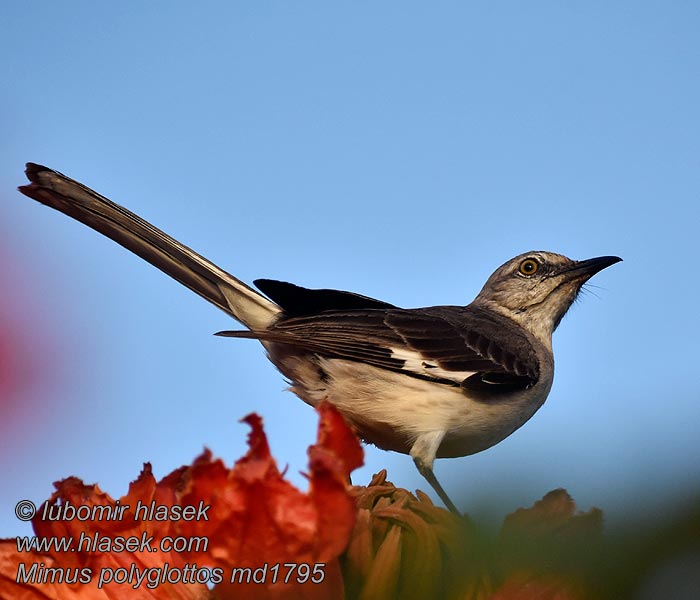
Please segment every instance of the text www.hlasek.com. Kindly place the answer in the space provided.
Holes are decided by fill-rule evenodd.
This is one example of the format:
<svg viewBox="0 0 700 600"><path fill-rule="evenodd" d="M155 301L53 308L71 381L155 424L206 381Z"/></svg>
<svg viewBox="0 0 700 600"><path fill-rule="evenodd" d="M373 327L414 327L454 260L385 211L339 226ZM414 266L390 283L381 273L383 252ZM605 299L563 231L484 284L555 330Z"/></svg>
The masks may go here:
<svg viewBox="0 0 700 600"><path fill-rule="evenodd" d="M155 542L153 537L144 532L139 536L119 536L109 537L96 532L91 535L82 532L77 541L71 537L16 537L17 552L35 552L40 554L58 552L108 552L112 553L159 552L207 552L208 540L205 536L175 537L166 536ZM133 563L125 567L104 567L100 569L98 580L98 589L109 583L130 585L135 589L143 586L152 589L164 583L179 584L217 584L223 580L223 572L218 573L216 569L199 568L196 564L186 564L180 568L170 566L167 562L160 567L142 568ZM20 563L17 572L16 583L27 584L54 584L58 583L75 584L89 584L93 579L92 569L88 567L77 567L61 568L49 566L42 562L35 562L30 564Z"/></svg>
<svg viewBox="0 0 700 600"><path fill-rule="evenodd" d="M100 552L104 553L137 552L206 552L208 548L208 539L204 537L193 536L187 537L182 536L176 537L165 536L155 545L153 536L149 536L145 530L140 536L106 536L96 532L92 534L81 532L77 545L73 537L17 537L17 552L28 552L35 551L39 553L62 552Z"/></svg>

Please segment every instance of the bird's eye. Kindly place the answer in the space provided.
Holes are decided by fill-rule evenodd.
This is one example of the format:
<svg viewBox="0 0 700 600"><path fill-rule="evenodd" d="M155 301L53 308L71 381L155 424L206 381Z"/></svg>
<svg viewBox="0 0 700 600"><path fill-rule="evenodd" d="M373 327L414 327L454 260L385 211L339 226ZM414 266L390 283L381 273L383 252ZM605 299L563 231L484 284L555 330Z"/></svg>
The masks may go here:
<svg viewBox="0 0 700 600"><path fill-rule="evenodd" d="M539 269L539 263L533 259L529 258L522 261L519 267L519 272L523 275L529 276L534 274Z"/></svg>

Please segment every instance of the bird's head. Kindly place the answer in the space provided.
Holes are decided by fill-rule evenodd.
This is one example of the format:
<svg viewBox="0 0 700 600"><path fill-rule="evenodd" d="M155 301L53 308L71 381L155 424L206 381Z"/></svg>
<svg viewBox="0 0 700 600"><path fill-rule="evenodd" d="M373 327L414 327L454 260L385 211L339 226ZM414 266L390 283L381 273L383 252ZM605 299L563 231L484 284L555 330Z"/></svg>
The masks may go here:
<svg viewBox="0 0 700 600"><path fill-rule="evenodd" d="M489 278L474 302L474 306L480 306L507 316L517 322L547 344L551 343L551 335L576 298L584 283L601 270L622 260L615 256L604 256L581 261L576 261L555 253L540 251L532 251L517 256L499 267Z"/></svg>

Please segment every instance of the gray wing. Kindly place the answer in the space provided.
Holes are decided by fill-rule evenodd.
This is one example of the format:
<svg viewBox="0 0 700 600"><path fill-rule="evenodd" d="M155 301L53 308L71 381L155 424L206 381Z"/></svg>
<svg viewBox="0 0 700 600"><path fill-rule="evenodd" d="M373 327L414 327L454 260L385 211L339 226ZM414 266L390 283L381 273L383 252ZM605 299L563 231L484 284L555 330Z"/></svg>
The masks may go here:
<svg viewBox="0 0 700 600"><path fill-rule="evenodd" d="M264 331L222 332L218 335L245 337L289 345L324 356L362 362L378 367L447 384L469 387L486 385L508 389L528 387L536 382L539 374L535 352L528 338L502 316L470 307L435 307L419 309L377 309L338 311L328 310L318 314L287 318L283 317Z"/></svg>

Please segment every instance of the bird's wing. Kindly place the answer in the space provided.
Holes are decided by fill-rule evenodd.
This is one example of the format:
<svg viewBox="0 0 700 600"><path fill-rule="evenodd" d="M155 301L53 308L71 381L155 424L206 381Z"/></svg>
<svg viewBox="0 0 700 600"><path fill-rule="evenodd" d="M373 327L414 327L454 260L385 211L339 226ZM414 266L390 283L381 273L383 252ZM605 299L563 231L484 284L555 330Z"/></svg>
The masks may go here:
<svg viewBox="0 0 700 600"><path fill-rule="evenodd" d="M283 309L285 318L307 316L330 310L339 311L344 311L362 309L383 309L398 308L388 303L351 292L329 289L310 289L286 282L268 279L256 279L254 285Z"/></svg>
<svg viewBox="0 0 700 600"><path fill-rule="evenodd" d="M526 387L537 381L538 369L535 354L527 338L499 316L469 307L436 307L421 309L375 309L339 311L330 310L313 315L280 319L265 331L220 332L225 336L254 338L293 346L325 356L356 361L422 378L432 379L444 383L471 387L476 381L495 386Z"/></svg>

